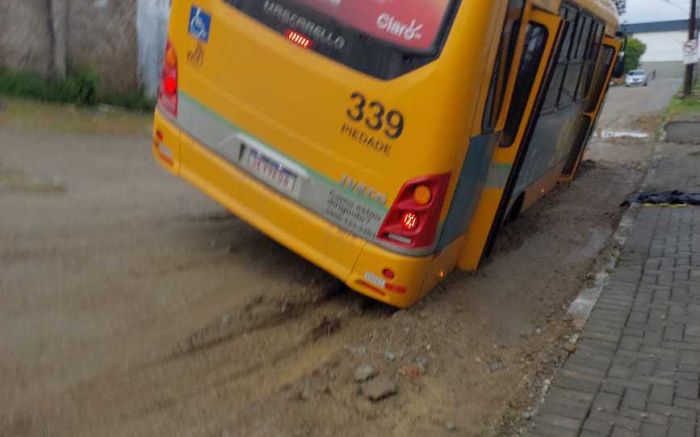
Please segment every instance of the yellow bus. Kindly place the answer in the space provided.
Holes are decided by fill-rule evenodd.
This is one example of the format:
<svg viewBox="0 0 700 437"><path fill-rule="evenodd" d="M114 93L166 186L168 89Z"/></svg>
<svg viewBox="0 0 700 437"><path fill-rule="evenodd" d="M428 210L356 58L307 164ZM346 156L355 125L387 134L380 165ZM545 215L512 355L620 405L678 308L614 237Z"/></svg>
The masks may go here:
<svg viewBox="0 0 700 437"><path fill-rule="evenodd" d="M153 155L165 168L196 186L239 217L369 297L397 307L410 307L455 269L474 270L487 255L502 224L537 201L555 185L573 179L603 102L621 47L617 10L611 0L401 0L173 0L154 129Z"/></svg>

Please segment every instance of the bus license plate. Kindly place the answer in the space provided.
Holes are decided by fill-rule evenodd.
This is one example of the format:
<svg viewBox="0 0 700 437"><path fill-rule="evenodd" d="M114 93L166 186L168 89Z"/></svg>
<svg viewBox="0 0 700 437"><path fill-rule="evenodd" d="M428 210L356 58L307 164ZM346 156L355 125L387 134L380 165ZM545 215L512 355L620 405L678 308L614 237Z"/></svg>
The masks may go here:
<svg viewBox="0 0 700 437"><path fill-rule="evenodd" d="M287 194L293 194L297 176L293 173L285 168L280 164L269 158L253 150L249 149L244 158L244 166L250 173L259 179Z"/></svg>

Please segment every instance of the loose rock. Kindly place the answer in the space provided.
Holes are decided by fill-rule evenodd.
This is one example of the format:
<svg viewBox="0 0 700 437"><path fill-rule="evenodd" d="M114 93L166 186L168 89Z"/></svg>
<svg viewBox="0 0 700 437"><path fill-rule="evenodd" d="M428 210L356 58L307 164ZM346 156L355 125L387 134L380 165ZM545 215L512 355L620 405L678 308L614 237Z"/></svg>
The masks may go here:
<svg viewBox="0 0 700 437"><path fill-rule="evenodd" d="M427 358L423 356L419 356L414 359L414 363L418 369L419 369L421 374L425 374L427 370L428 362L428 358Z"/></svg>
<svg viewBox="0 0 700 437"><path fill-rule="evenodd" d="M370 365L362 365L355 370L354 375L354 381L360 383L365 382L377 376L379 372L375 368Z"/></svg>
<svg viewBox="0 0 700 437"><path fill-rule="evenodd" d="M379 376L364 384L361 389L362 395L371 401L377 402L398 393L398 385L395 379L385 376Z"/></svg>
<svg viewBox="0 0 700 437"><path fill-rule="evenodd" d="M418 366L413 365L409 365L401 368L399 371L400 374L409 378L413 379L417 379L421 377L423 373L418 367Z"/></svg>
<svg viewBox="0 0 700 437"><path fill-rule="evenodd" d="M489 368L491 372L496 372L505 369L505 365L502 361L498 360L499 361L495 361L489 364Z"/></svg>
<svg viewBox="0 0 700 437"><path fill-rule="evenodd" d="M308 388L304 388L299 394L299 400L304 401L309 401L311 398L312 397L311 390L307 387Z"/></svg>

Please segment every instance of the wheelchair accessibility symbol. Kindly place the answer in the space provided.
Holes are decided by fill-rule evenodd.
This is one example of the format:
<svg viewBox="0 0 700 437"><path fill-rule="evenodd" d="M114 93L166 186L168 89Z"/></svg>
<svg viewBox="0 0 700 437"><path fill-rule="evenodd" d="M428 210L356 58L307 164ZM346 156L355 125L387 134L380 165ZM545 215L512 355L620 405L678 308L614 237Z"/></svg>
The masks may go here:
<svg viewBox="0 0 700 437"><path fill-rule="evenodd" d="M210 33L211 19L211 15L205 12L200 7L193 6L191 9L189 24L189 33L196 38L204 42L208 42Z"/></svg>

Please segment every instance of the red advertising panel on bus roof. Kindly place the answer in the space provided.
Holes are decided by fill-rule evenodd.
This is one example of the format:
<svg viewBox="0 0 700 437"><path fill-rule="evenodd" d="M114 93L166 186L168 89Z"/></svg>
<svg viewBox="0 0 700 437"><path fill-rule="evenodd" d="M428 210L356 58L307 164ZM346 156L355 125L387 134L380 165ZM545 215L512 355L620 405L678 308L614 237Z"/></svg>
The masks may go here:
<svg viewBox="0 0 700 437"><path fill-rule="evenodd" d="M293 0L332 17L346 25L375 37L410 49L425 50L432 47L438 35L451 0Z"/></svg>

